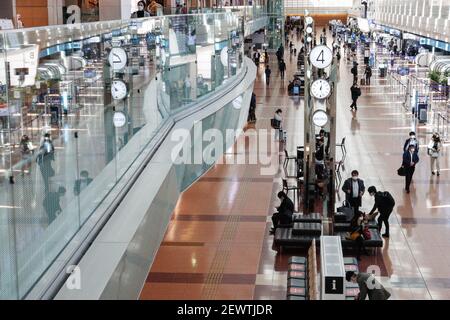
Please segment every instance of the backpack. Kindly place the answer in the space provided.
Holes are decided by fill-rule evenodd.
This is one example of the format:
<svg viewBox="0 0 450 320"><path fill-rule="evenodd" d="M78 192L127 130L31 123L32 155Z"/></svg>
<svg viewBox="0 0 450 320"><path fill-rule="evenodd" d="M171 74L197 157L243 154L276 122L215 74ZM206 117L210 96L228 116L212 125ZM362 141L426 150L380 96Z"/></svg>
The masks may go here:
<svg viewBox="0 0 450 320"><path fill-rule="evenodd" d="M383 203L385 203L390 207L394 207L395 205L395 201L391 194L389 192L385 191L386 192L379 192L379 196L383 199Z"/></svg>

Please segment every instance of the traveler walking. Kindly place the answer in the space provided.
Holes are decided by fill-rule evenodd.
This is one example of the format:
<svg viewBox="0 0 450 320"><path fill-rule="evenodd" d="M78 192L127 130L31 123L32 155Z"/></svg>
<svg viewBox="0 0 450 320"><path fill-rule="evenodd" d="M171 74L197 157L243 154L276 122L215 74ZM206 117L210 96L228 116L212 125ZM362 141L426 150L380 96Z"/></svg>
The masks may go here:
<svg viewBox="0 0 450 320"><path fill-rule="evenodd" d="M438 133L434 133L428 146L428 154L430 157L432 175L435 175L435 171L438 176L440 175L440 168L439 159L442 146L441 140L439 135Z"/></svg>
<svg viewBox="0 0 450 320"><path fill-rule="evenodd" d="M271 70L269 66L270 65L266 65L265 73L266 79L266 84L269 85L270 81Z"/></svg>
<svg viewBox="0 0 450 320"><path fill-rule="evenodd" d="M368 65L370 64L367 64L365 70L364 74L365 76L365 83L366 85L370 85L370 81L372 74L372 68Z"/></svg>
<svg viewBox="0 0 450 320"><path fill-rule="evenodd" d="M354 63L352 69L351 67L351 72L353 75L353 82L357 82L358 78L358 64L356 63Z"/></svg>
<svg viewBox="0 0 450 320"><path fill-rule="evenodd" d="M254 62L257 67L259 66L260 58L260 54L258 50L256 50L253 55Z"/></svg>
<svg viewBox="0 0 450 320"><path fill-rule="evenodd" d="M351 110L353 110L357 111L357 101L359 97L361 94L361 90L358 85L355 81L350 89L351 93L352 103L350 106Z"/></svg>
<svg viewBox="0 0 450 320"><path fill-rule="evenodd" d="M407 193L410 193L410 185L415 169L416 164L420 161L419 160L418 154L414 145L410 145L407 151L404 152L403 157L402 168L404 168L405 172L405 189Z"/></svg>
<svg viewBox="0 0 450 320"><path fill-rule="evenodd" d="M284 78L286 67L286 65L283 59L282 58L279 64L279 69L281 76L282 81Z"/></svg>

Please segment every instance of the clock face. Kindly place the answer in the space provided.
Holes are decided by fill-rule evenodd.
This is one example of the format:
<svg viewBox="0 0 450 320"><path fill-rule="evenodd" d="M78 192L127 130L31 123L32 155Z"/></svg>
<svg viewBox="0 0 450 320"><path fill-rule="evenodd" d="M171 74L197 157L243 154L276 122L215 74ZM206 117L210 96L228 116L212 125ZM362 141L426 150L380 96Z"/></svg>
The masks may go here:
<svg viewBox="0 0 450 320"><path fill-rule="evenodd" d="M307 27L306 30L307 33L310 34L312 33L313 29L311 27Z"/></svg>
<svg viewBox="0 0 450 320"><path fill-rule="evenodd" d="M305 21L307 25L314 23L313 22L313 18L309 16L305 18Z"/></svg>
<svg viewBox="0 0 450 320"><path fill-rule="evenodd" d="M317 99L325 99L330 95L331 91L331 87L328 81L327 81L323 79L319 79L315 81L314 81L311 86L311 94Z"/></svg>
<svg viewBox="0 0 450 320"><path fill-rule="evenodd" d="M311 62L316 68L323 69L327 67L331 64L333 56L332 53L331 49L324 45L320 45L315 47L311 50L310 56L310 60Z"/></svg>
<svg viewBox="0 0 450 320"><path fill-rule="evenodd" d="M307 38L307 42L310 43L312 40L312 38L308 36Z"/></svg>
<svg viewBox="0 0 450 320"><path fill-rule="evenodd" d="M115 47L113 48L112 48L110 53L109 56L109 62L115 72L122 69L126 66L127 62L127 54L126 52L123 48Z"/></svg>
<svg viewBox="0 0 450 320"><path fill-rule="evenodd" d="M127 95L127 87L125 83L123 81L119 80L114 80L112 83L111 90L111 94L114 100L123 100Z"/></svg>

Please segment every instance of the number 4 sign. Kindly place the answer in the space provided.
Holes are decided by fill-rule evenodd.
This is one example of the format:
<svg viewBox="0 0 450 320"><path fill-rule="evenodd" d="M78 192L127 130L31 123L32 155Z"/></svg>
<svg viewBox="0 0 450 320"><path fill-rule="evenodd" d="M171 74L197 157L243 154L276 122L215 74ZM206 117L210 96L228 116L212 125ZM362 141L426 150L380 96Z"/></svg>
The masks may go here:
<svg viewBox="0 0 450 320"><path fill-rule="evenodd" d="M327 67L331 64L333 58L331 49L324 45L320 45L315 47L311 50L310 56L310 60L311 62L316 68L323 69Z"/></svg>

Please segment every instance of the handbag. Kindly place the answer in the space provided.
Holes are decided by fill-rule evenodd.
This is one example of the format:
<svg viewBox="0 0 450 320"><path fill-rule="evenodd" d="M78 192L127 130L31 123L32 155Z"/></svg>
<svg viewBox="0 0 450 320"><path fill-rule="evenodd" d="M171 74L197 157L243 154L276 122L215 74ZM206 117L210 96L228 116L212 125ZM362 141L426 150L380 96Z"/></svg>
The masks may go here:
<svg viewBox="0 0 450 320"><path fill-rule="evenodd" d="M363 233L362 233L364 240L370 240L371 238L371 234L368 227L366 225L363 229Z"/></svg>
<svg viewBox="0 0 450 320"><path fill-rule="evenodd" d="M406 171L404 167L400 167L397 171L398 175L401 176L406 176Z"/></svg>
<svg viewBox="0 0 450 320"><path fill-rule="evenodd" d="M352 232L349 237L349 239L355 241L359 236L360 238L361 234L359 231L354 231L356 232Z"/></svg>

